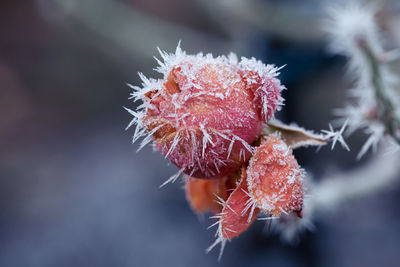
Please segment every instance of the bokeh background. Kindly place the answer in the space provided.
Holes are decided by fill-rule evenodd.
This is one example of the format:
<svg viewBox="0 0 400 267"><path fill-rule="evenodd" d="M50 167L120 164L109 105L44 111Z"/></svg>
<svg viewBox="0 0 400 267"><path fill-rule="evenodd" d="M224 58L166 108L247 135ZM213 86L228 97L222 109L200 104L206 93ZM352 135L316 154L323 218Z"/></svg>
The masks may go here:
<svg viewBox="0 0 400 267"><path fill-rule="evenodd" d="M286 105L278 117L287 122L294 121L312 130L326 129L333 118L332 109L343 106L350 81L344 74L345 59L326 52L326 37L321 28L326 4L334 1L255 0L47 0L26 1L2 0L0 4L0 266L208 266L400 266L400 187L398 183L376 194L350 202L316 221L316 231L305 233L296 246L281 243L278 234L268 231L262 222L257 222L244 234L228 244L221 262L217 263L218 248L206 256L204 250L214 241L214 230L205 230L213 222L206 217L195 216L186 202L181 182L158 189L159 185L177 170L148 146L137 154L137 144L131 144L132 130L124 131L131 118L122 106L133 108L137 105L128 100L130 89L125 83L139 84L138 71L154 78L156 46L172 53L180 39L188 53L211 52L215 55L236 52L239 56L256 57L267 63L286 66L281 73L281 79L288 89L284 94ZM354 158L366 137L359 133L348 139L352 152L337 148L332 152L326 147L316 154L313 148L296 151L299 162L318 180L333 170L348 170L368 162L371 154L358 163ZM394 41L400 41L399 1L386 1L379 16L382 26Z"/></svg>

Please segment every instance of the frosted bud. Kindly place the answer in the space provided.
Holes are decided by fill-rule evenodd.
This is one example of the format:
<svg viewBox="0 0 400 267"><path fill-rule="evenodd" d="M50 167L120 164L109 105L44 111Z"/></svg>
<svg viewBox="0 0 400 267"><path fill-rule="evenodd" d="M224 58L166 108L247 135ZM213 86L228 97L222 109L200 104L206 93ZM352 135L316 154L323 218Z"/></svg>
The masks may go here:
<svg viewBox="0 0 400 267"><path fill-rule="evenodd" d="M214 178L226 176L239 169L241 165L250 158L252 151L251 145L258 137L266 120L271 118L281 102L280 92L284 88L276 77L278 69L271 66L267 66L254 59L249 60L244 58L239 62L233 53L228 57L222 56L215 58L208 54L187 55L178 47L175 54L168 54L161 52L163 62L159 61L160 66L156 70L163 74L163 79L155 80L144 79L144 87L137 90L135 97L143 100L142 112L138 123L151 134L156 148L167 158L187 174L199 178Z"/></svg>

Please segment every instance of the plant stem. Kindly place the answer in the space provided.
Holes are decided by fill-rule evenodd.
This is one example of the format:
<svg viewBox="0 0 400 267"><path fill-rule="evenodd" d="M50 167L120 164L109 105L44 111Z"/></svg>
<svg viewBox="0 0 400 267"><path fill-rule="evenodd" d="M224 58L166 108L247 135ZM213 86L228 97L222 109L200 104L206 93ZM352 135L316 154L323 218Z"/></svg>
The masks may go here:
<svg viewBox="0 0 400 267"><path fill-rule="evenodd" d="M377 105L378 113L378 119L384 124L386 132L400 145L400 136L396 132L400 127L400 120L396 116L396 111L395 106L393 102L390 98L382 76L382 67L380 62L378 58L372 49L367 43L366 41L360 41L359 46L361 50L364 54L369 64L371 75L371 84L374 89L375 97Z"/></svg>

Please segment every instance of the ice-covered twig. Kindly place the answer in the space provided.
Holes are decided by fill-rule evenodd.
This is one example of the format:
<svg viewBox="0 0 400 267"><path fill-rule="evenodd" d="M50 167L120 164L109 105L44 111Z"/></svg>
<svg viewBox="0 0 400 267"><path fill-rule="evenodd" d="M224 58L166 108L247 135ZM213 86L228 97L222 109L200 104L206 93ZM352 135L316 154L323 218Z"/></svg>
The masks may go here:
<svg viewBox="0 0 400 267"><path fill-rule="evenodd" d="M375 16L378 10L377 5L368 5L359 1L352 1L346 5L334 8L330 10L330 14L331 18L326 25L326 30L331 36L331 40L330 47L333 52L346 56L349 61L348 74L354 81L354 87L351 92L354 101L342 109L335 113L345 119L349 119L349 129L348 133L353 132L358 129L363 129L369 137L359 153L358 158L362 157L366 153L370 147L376 147L379 142L386 136L391 137L395 142L400 143L400 119L399 96L392 88L394 85L394 76L386 65L387 61L395 59L398 55L397 49L386 52L382 44L382 39L379 28L375 20Z"/></svg>
<svg viewBox="0 0 400 267"><path fill-rule="evenodd" d="M343 148L349 151L350 150L343 137L343 134L348 124L348 120L345 121L340 130L336 131L333 129L332 125L329 125L329 130L321 130L322 134L317 134L309 130L307 130L294 124L285 124L278 120L275 119L268 122L262 131L262 135L274 134L277 135L284 140L286 144L290 146L293 149L306 146L323 146L331 142L332 142L332 150L338 141L341 144Z"/></svg>
<svg viewBox="0 0 400 267"><path fill-rule="evenodd" d="M377 108L377 119L384 125L386 133L390 135L397 143L400 143L400 136L397 132L400 127L400 120L397 113L396 106L393 100L390 96L390 92L386 84L382 75L382 64L377 56L372 49L365 40L359 40L359 46L361 50L367 59L368 64L369 62L370 78L370 82L374 91Z"/></svg>

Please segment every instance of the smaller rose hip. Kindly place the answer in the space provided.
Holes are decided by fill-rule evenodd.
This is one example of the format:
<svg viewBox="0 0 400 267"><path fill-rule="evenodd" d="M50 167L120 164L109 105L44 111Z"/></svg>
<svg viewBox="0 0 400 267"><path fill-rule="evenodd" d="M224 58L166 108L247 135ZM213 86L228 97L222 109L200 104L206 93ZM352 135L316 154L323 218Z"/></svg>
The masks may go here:
<svg viewBox="0 0 400 267"><path fill-rule="evenodd" d="M303 202L303 189L302 172L297 162L292 153L291 149L279 138L272 135L265 137L261 144L256 150L250 162L247 172L248 189L251 196L259 208L265 212L274 216L278 216L292 212L301 213Z"/></svg>

